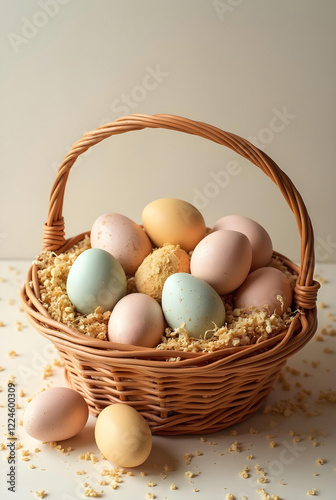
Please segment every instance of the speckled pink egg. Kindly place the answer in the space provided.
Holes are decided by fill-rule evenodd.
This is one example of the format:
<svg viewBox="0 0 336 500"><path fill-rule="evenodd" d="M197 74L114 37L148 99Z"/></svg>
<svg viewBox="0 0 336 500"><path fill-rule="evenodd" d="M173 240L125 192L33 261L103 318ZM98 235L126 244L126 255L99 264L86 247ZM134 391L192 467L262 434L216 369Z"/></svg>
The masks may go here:
<svg viewBox="0 0 336 500"><path fill-rule="evenodd" d="M150 240L140 225L137 224L126 216L116 213L106 213L97 218L94 223L91 230L91 246L94 248L99 248L107 251L113 255L119 262L128 276L133 276L139 266L147 255L149 255L152 249L152 245Z"/></svg>
<svg viewBox="0 0 336 500"><path fill-rule="evenodd" d="M146 347L154 347L159 343L164 332L164 317L161 307L157 301L148 295L141 293L131 293L118 301L111 314L108 325L108 337L110 341L118 343L135 345Z"/></svg>
<svg viewBox="0 0 336 500"><path fill-rule="evenodd" d="M247 217L239 215L229 215L224 217L223 217L216 222L212 230L215 231L224 229L238 231L246 235L250 242L252 249L252 262L250 272L258 268L266 266L270 261L273 251L272 242L270 237L266 230L257 222Z"/></svg>
<svg viewBox="0 0 336 500"><path fill-rule="evenodd" d="M291 306L293 294L291 285L287 277L280 270L270 267L264 267L256 270L249 274L247 278L240 288L235 292L235 307L245 309L252 307L259 309L265 309L267 306L271 314L275 311L280 316ZM283 306L281 301L278 296L282 296Z"/></svg>
<svg viewBox="0 0 336 500"><path fill-rule="evenodd" d="M240 286L247 276L250 269L252 257L252 251L250 243L247 237L240 232L228 230L218 230L210 234L201 240L195 248L191 257L190 270L192 275L206 282L214 288L219 295L230 293Z"/></svg>
<svg viewBox="0 0 336 500"><path fill-rule="evenodd" d="M75 390L65 387L53 387L37 394L28 405L25 411L23 419L23 426L27 433L34 438L43 441L61 441L72 437L81 431L84 427L87 421L89 412L87 404L82 396Z"/></svg>

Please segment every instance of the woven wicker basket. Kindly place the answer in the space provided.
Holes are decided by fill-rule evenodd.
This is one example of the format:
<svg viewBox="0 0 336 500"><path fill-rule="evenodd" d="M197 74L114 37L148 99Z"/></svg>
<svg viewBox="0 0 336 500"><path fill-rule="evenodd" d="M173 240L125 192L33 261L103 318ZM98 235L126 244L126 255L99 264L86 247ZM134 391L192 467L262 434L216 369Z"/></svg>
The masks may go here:
<svg viewBox="0 0 336 500"><path fill-rule="evenodd" d="M100 127L84 136L72 146L59 168L51 192L48 219L43 229L43 249L60 253L70 248L84 238L85 233L65 240L62 212L65 187L70 170L78 157L92 146L113 135L146 128L163 128L200 136L227 147L249 160L263 171L279 188L295 216L301 239L301 267L297 266L285 257L276 253L288 267L299 275L294 292L293 306L298 312L289 327L274 337L259 344L225 349L211 353L178 352L181 361L167 361L172 355L172 351L117 344L88 337L52 319L39 300L39 286L37 276L37 267L33 264L28 273L26 282L21 295L28 318L36 330L53 342L65 364L65 374L68 384L84 396L92 414L98 415L105 406L118 402L129 404L141 412L148 422L154 434L193 434L214 432L239 422L251 416L261 406L271 389L273 383L286 360L305 345L315 333L317 325L316 303L319 284L313 280L314 262L313 232L310 219L300 195L286 174L264 153L242 138L207 124L172 115L130 115Z"/></svg>

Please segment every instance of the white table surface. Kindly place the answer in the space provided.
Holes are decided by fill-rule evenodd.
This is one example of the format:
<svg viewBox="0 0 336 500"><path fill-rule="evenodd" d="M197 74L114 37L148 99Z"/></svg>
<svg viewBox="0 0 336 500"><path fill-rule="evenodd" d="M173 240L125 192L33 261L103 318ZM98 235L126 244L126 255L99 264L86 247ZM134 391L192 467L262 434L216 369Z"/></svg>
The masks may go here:
<svg viewBox="0 0 336 500"><path fill-rule="evenodd" d="M101 475L102 469L113 468L112 464L101 458L92 436L96 418L91 415L84 430L73 438L61 443L63 447L72 447L72 451L63 453L28 436L21 425L17 425L16 438L23 448L16 450L16 464L15 493L9 492L6 483L9 466L7 459L8 450L0 450L0 499L34 499L36 490L45 490L47 500L75 500L85 498L86 483L105 498L118 499L145 499L148 492L153 493L157 499L225 499L230 492L236 500L245 498L249 500L278 497L283 500L310 498L307 491L316 489L315 495L324 500L335 499L336 456L335 403L327 402L323 404L318 402L320 391L335 390L336 356L336 336L321 334L321 329L326 328L328 332L336 326L333 315L336 311L334 300L336 293L336 264L317 264L316 273L326 280L319 293L318 303L324 302L325 307L318 310L319 324L316 336L298 353L288 360L287 366L295 369L298 373L284 372L289 384L286 391L283 383L277 381L265 405L291 398L297 400L295 395L304 389L311 391L306 397L305 404L314 416L307 416L302 410L294 411L288 416L263 413L262 409L248 420L231 428L205 436L181 436L173 437L153 436L153 452L143 465L133 469L133 476L124 475L123 480L115 491L110 485L100 485L98 481L110 479ZM28 399L43 388L66 385L62 367L52 365L57 356L54 346L31 327L22 309L18 293L24 281L30 261L0 261L0 320L4 324L0 329L1 342L0 365L3 369L0 373L0 417L0 443L7 443L7 382L11 375L15 375L16 397L19 407L16 411L17 424L21 419ZM80 459L78 455L91 451L99 460L95 463ZM264 469L268 483L258 483L257 464ZM50 363L53 367L53 375L43 380L43 368ZM238 473L247 465L250 470L250 478L242 479ZM242 452L228 452L229 447L236 439ZM186 465L182 456L189 451L193 456L190 464ZM22 461L22 450L29 450L29 461ZM190 479L184 474L189 470L196 476ZM17 357L8 356L9 351L16 351ZM169 465L172 470L165 473L164 464ZM17 321L23 324L22 330L18 332ZM322 465L315 462L319 457L325 461ZM269 496L263 496L259 489L264 489ZM169 489L173 482L178 489ZM151 480L156 486L146 486ZM79 475L75 472L83 470L85 474ZM197 449L203 454L194 456ZM38 446L42 452L33 452ZM24 395L19 395L22 388Z"/></svg>

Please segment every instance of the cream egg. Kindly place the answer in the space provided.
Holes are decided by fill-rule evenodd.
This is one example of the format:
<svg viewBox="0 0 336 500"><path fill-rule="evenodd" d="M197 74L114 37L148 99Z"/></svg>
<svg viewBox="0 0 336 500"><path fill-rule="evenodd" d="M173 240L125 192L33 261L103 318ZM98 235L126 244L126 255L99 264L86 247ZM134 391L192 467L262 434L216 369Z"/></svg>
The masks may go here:
<svg viewBox="0 0 336 500"><path fill-rule="evenodd" d="M251 307L263 310L267 308L271 314L275 311L277 315L281 315L291 306L293 294L291 285L287 277L278 269L270 267L264 267L256 270L249 274L246 280L235 293L235 307L241 309L247 309Z"/></svg>
<svg viewBox="0 0 336 500"><path fill-rule="evenodd" d="M81 431L84 427L87 421L89 413L87 404L82 396L74 390L64 387L53 387L39 393L31 400L24 413L23 422L24 429L30 436L41 441L61 441L72 437Z"/></svg>
<svg viewBox="0 0 336 500"><path fill-rule="evenodd" d="M137 224L126 216L116 213L106 213L97 218L93 224L90 237L92 247L106 250L118 260L127 275L133 276L139 266L147 255L149 255L152 249L152 245L148 237L142 227Z"/></svg>
<svg viewBox="0 0 336 500"><path fill-rule="evenodd" d="M231 230L238 231L246 235L250 242L252 249L252 254L251 271L252 271L258 268L266 266L270 261L272 256L273 250L271 238L265 229L257 222L245 216L237 215L230 215L223 217L217 221L212 229L213 232L219 230Z"/></svg>
<svg viewBox="0 0 336 500"><path fill-rule="evenodd" d="M192 275L206 282L214 288L219 295L230 293L240 286L248 275L251 266L252 256L252 249L248 238L243 234L239 232L230 230L217 230L201 240L194 250L191 257L190 268Z"/></svg>
<svg viewBox="0 0 336 500"><path fill-rule="evenodd" d="M111 462L117 466L122 467L135 467L142 464L149 457L152 447L152 436L149 425L142 415L132 407L125 404L117 403L106 407L102 410L97 419L95 427L95 437L96 443L101 453Z"/></svg>
<svg viewBox="0 0 336 500"><path fill-rule="evenodd" d="M154 347L159 343L164 332L164 318L162 310L158 302L153 298L148 295L141 293L132 293L122 298L116 305L111 314L108 325L108 337L110 341L125 344L129 344L146 347Z"/></svg>
<svg viewBox="0 0 336 500"><path fill-rule="evenodd" d="M142 221L146 232L154 244L158 247L168 244L178 245L187 252L191 251L205 235L206 229L205 222L201 214L196 207L185 201L173 198L163 198L150 202L144 209L142 213Z"/></svg>

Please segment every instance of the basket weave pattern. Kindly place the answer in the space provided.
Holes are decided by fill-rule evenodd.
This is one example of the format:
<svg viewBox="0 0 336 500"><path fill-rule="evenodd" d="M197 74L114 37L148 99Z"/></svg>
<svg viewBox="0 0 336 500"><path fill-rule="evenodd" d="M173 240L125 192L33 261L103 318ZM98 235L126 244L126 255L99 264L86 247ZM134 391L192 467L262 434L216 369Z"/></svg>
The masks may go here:
<svg viewBox="0 0 336 500"><path fill-rule="evenodd" d="M171 351L117 344L88 337L52 319L41 303L36 264L31 265L21 296L29 320L36 330L54 343L65 365L65 374L68 384L84 396L92 414L98 415L105 406L117 402L123 402L137 408L147 420L154 434L192 434L213 432L237 423L249 417L261 406L286 360L305 345L315 333L317 325L316 303L319 284L313 280L314 264L314 240L311 222L302 198L287 175L263 152L244 139L207 124L172 115L129 115L87 133L75 143L60 165L51 191L48 218L43 228L42 249L60 253L66 251L81 240L87 232L65 240L64 221L62 214L64 194L67 180L71 167L79 156L91 147L110 136L146 128L164 128L199 136L230 148L261 169L278 187L295 216L301 240L301 267L297 266L285 257L276 253L290 269L297 273L298 277L294 292L294 306L298 312L288 328L260 344L228 348L211 353L178 352L179 361L168 361L175 353Z"/></svg>

